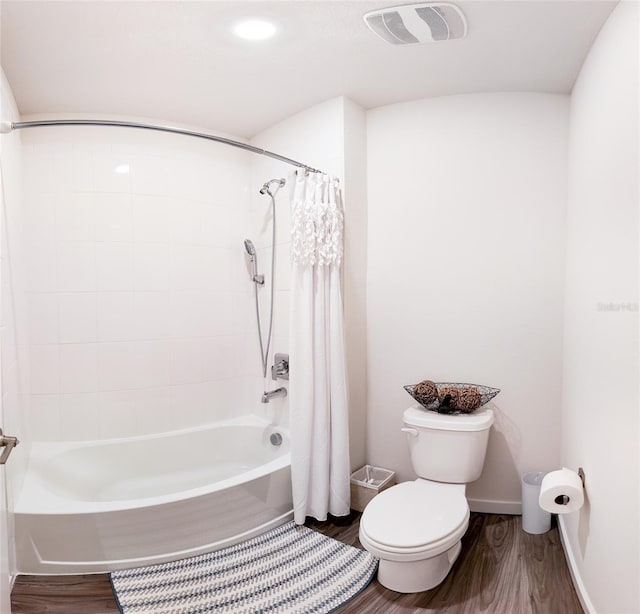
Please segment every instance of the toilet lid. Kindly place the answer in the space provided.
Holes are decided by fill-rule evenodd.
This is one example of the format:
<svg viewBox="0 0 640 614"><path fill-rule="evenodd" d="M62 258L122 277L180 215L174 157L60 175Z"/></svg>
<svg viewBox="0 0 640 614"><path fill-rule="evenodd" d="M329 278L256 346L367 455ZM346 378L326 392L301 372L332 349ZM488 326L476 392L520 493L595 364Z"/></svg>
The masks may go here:
<svg viewBox="0 0 640 614"><path fill-rule="evenodd" d="M367 535L380 544L394 548L413 548L427 545L441 540L456 531L467 520L468 508L463 484L446 484L421 480L410 482L404 482L380 493L366 506L361 519L361 525Z"/></svg>

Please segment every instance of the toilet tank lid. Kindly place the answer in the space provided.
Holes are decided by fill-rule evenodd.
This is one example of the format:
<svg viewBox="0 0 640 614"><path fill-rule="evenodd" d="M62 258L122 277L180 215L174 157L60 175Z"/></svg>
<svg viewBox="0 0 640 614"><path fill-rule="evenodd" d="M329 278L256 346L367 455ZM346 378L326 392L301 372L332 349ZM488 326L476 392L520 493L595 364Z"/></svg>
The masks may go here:
<svg viewBox="0 0 640 614"><path fill-rule="evenodd" d="M447 414L442 414L432 411L423 409L418 405L414 405L405 410L403 414L404 423L409 426L443 430L464 431L482 431L490 428L494 420L493 410L488 408L469 414L459 414L455 415Z"/></svg>

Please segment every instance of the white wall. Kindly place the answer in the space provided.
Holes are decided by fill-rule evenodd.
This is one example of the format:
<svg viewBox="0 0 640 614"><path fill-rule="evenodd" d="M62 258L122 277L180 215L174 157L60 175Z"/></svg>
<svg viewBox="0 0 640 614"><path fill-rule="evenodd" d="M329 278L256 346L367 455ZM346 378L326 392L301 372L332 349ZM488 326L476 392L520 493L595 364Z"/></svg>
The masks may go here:
<svg viewBox="0 0 640 614"><path fill-rule="evenodd" d="M21 231L23 212L22 183L22 147L20 135L15 132L0 136L0 162L2 169L2 196L0 225L1 229L1 262L0 285L1 299L0 340L2 368L0 425L6 435L18 437L20 443L14 450L9 461L5 466L7 483L7 500L9 515L8 537L9 551L9 562L11 573L15 572L14 536L13 519L11 513L15 499L19 492L26 470L31 438L28 419L29 372L24 360L27 344L24 291L24 257ZM4 72L0 71L1 117L2 121L19 121L19 116L11 89Z"/></svg>
<svg viewBox="0 0 640 614"><path fill-rule="evenodd" d="M344 279L345 339L347 358L350 422L350 452L352 467L360 467L365 461L364 429L366 406L366 396L364 348L366 343L364 305L366 236L365 135L365 112L349 99L338 97L307 109L261 133L252 139L252 144L279 153L341 178L345 210L345 254L343 266ZM276 284L278 289L277 302L282 315L288 309L289 220L288 188L278 196L278 243ZM252 160L252 184L256 189L267 179L275 177L288 177L293 167L260 156ZM288 346L288 334L279 323L289 319L276 312L275 335L275 351L281 351ZM265 223L255 230L260 246L269 244L270 227ZM251 213L251 219L266 220L270 215L266 200L261 196L258 213ZM262 262L266 261L266 252L260 255Z"/></svg>
<svg viewBox="0 0 640 614"><path fill-rule="evenodd" d="M34 439L94 439L150 433L194 426L252 411L258 401L261 382L255 365L245 360L247 296L239 285L244 261L242 241L237 231L237 215L248 203L249 154L227 146L180 136L131 129L58 127L23 132L24 157L28 298ZM129 172L120 174L115 169L120 165L129 165Z"/></svg>
<svg viewBox="0 0 640 614"><path fill-rule="evenodd" d="M638 356L638 209L640 198L638 186L639 143L638 102L638 4L624 1L616 7L595 42L580 73L571 98L569 194L564 375L562 457L564 465L576 469L582 465L586 474L586 503L581 511L563 518L565 542L590 610L602 614L632 614L640 611L640 509L638 500L640 491L638 396L639 361Z"/></svg>
<svg viewBox="0 0 640 614"><path fill-rule="evenodd" d="M502 389L495 401L497 420L492 432L483 476L467 488L473 510L520 512L520 474L532 470L549 470L557 467L560 459L560 413L568 97L540 94L486 94L443 97L389 106L368 112L368 276L367 299L368 337L368 383L367 456L369 463L397 470L399 480L414 479L404 435L400 432L402 411L413 402L401 386L426 379L484 384Z"/></svg>

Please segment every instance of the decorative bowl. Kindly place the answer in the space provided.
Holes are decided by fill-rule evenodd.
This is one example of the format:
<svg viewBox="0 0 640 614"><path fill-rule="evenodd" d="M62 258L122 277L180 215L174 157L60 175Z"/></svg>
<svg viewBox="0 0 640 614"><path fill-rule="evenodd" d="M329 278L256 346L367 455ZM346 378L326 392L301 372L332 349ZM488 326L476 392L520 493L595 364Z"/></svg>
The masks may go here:
<svg viewBox="0 0 640 614"><path fill-rule="evenodd" d="M444 387L452 387L461 391L467 388L475 388L481 397L480 405L470 412L464 412L459 409L453 408L448 404L443 404L439 398L427 404L423 403L415 396L413 391L416 384L402 386L410 396L423 407L428 410L440 413L452 414L471 413L484 405L499 393L500 389L490 387L482 385L463 383L434 382L439 393Z"/></svg>

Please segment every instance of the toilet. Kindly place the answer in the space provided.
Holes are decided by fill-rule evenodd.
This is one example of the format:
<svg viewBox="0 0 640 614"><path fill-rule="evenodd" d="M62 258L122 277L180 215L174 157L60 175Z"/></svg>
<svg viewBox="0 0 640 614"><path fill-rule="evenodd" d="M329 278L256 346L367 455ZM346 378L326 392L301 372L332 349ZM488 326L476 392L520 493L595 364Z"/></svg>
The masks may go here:
<svg viewBox="0 0 640 614"><path fill-rule="evenodd" d="M467 415L447 415L425 410L418 406L412 406L403 413L404 431L407 437L412 465L419 478L414 481L403 482L380 493L369 502L361 516L359 538L364 548L379 558L378 581L387 588L402 593L420 592L433 588L443 581L460 553L461 539L469 524L469 508L465 494L466 484L479 478L483 468L490 428L494 419L493 410L486 409Z"/></svg>

